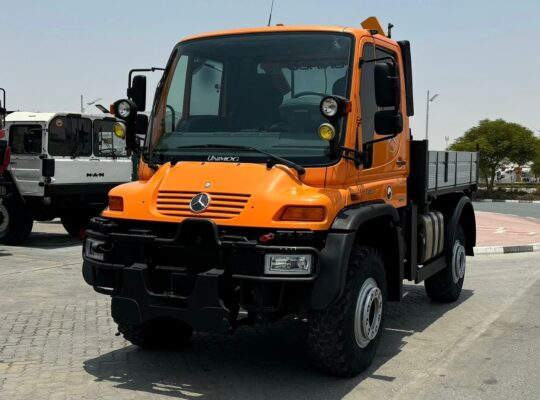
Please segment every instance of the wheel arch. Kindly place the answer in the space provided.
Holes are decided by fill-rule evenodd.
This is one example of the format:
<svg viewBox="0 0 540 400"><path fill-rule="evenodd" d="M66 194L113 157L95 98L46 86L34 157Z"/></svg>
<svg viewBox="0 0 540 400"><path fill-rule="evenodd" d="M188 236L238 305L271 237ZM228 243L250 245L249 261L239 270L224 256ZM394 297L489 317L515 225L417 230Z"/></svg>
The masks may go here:
<svg viewBox="0 0 540 400"><path fill-rule="evenodd" d="M312 309L323 309L335 302L342 295L345 285L350 254L354 245L365 245L373 247L381 254L385 268L387 285L388 300L401 300L402 290L404 247L401 230L398 224L399 220L399 214L393 206L383 203L371 203L369 204L359 204L342 210L335 219L328 236L325 247L321 253L320 274L313 288Z"/></svg>
<svg viewBox="0 0 540 400"><path fill-rule="evenodd" d="M473 205L471 199L466 195L462 193L442 196L433 202L433 207L441 211L444 216L446 228L446 249L454 239L454 235L459 224L462 227L465 235L465 244L466 254L470 256L474 256L474 248L476 245L476 222Z"/></svg>

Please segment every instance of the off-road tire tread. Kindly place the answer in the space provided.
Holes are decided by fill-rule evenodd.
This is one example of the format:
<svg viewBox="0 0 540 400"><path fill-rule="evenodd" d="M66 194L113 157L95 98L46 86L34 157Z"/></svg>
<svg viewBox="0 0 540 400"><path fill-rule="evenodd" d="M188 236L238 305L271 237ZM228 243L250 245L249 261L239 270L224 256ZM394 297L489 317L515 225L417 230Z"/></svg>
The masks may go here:
<svg viewBox="0 0 540 400"><path fill-rule="evenodd" d="M355 295L352 290L354 285L354 277L362 267L362 262L370 255L377 257L382 262L382 258L376 250L370 247L362 246L356 246L352 249L347 271L346 284L343 295L334 305L323 311L312 312L309 317L308 344L308 353L314 366L325 372L338 376L347 377L354 376L371 365L372 359L365 359L360 367L354 368L347 361L345 347L345 321L347 317L348 305L355 306L355 302L350 305L351 296ZM384 329L381 320L380 332Z"/></svg>
<svg viewBox="0 0 540 400"><path fill-rule="evenodd" d="M447 258L447 267L434 275L426 279L424 283L425 289L428 296L433 302L447 303L456 301L459 297L463 283L463 278L456 283L453 282L451 260L452 255L449 255L450 259ZM459 238L464 246L466 238L462 227L459 224L456 233L456 238ZM454 243L452 241L452 247L448 251L452 252Z"/></svg>

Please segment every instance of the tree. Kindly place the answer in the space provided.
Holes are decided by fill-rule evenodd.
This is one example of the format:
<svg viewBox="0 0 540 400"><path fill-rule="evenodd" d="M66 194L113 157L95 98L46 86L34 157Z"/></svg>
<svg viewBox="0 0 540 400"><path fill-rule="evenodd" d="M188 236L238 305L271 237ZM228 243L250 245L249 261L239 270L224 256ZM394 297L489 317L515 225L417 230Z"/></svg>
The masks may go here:
<svg viewBox="0 0 540 400"><path fill-rule="evenodd" d="M480 172L486 180L488 191L492 191L497 170L501 168L505 162L512 162L522 165L534 159L538 156L540 145L539 140L532 131L525 127L516 123L507 122L501 119L493 120L486 119L479 122L478 126L471 128L467 131L450 146L450 150L463 151L475 151L478 144L480 152L479 166Z"/></svg>

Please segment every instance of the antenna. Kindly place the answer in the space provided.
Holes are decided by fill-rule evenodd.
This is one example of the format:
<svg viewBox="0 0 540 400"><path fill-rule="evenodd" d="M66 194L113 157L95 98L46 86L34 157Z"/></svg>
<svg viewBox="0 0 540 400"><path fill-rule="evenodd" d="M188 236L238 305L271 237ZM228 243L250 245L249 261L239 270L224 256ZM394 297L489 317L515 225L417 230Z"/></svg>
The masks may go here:
<svg viewBox="0 0 540 400"><path fill-rule="evenodd" d="M387 37L390 38L391 38L391 31L394 26L392 23L388 23L388 27L387 30L388 32Z"/></svg>
<svg viewBox="0 0 540 400"><path fill-rule="evenodd" d="M266 26L270 26L271 25L272 13L274 4L274 0L272 0L271 4L270 15L269 13L268 25Z"/></svg>

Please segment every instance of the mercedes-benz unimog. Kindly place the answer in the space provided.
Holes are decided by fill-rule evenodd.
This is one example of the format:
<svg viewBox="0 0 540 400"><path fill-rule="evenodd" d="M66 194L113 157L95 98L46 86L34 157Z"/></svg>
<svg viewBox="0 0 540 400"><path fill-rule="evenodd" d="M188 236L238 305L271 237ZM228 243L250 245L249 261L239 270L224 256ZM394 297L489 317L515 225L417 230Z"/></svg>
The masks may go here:
<svg viewBox="0 0 540 400"><path fill-rule="evenodd" d="M59 217L66 231L73 236L80 237L88 225L89 219L100 214L107 204L109 190L117 185L131 180L132 164L126 149L126 127L124 122L109 114L89 114L13 112L6 116L4 129L11 156L7 170L3 172L3 179L0 183L0 243L12 245L22 245L31 233L34 221L48 221Z"/></svg>
<svg viewBox="0 0 540 400"><path fill-rule="evenodd" d="M476 189L477 153L428 151L426 141L413 140L408 118L413 115L412 67L409 42L391 40L373 17L363 22L363 28L282 26L219 32L189 37L175 46L155 96L137 182L120 185L109 192L109 208L91 222L84 244L83 277L98 292L112 296L112 316L126 340L145 348L176 346L189 338L193 331L232 333L240 326L274 321L290 314L308 320L308 352L317 366L335 375L352 376L367 368L374 357L382 334L386 301L399 301L403 295L403 281L425 282L426 293L433 301L448 302L458 300L465 277L466 255L473 255L476 238L475 220L469 194ZM145 86L133 85L130 99L115 102L115 111L128 121L133 121Z"/></svg>

